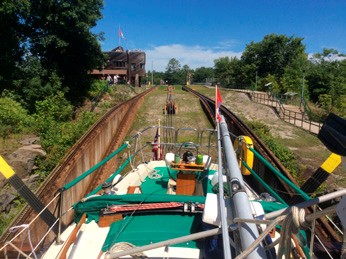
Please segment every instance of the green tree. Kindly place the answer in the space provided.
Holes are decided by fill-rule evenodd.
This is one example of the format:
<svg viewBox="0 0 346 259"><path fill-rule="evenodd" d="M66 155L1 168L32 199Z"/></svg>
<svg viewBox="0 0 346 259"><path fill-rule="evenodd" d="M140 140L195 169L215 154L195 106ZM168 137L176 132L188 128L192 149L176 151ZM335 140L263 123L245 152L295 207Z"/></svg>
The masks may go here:
<svg viewBox="0 0 346 259"><path fill-rule="evenodd" d="M98 35L94 34L90 30L102 16L101 11L103 0L72 1L68 0L3 0L0 4L0 29L1 33L0 50L0 93L5 89L10 89L23 96L23 100L32 102L27 105L33 107L36 100L43 100L38 96L34 97L33 89L44 94L50 94L54 88L60 87L61 91L67 92L68 99L76 103L87 93L90 83L89 71L102 65L105 59L97 39L102 39L102 34ZM39 74L31 78L26 77L28 73L17 73L22 69L28 69L28 64L33 65L31 58L36 59L36 63L40 63L41 68ZM34 65L33 70L39 67Z"/></svg>
<svg viewBox="0 0 346 259"><path fill-rule="evenodd" d="M90 112L82 112L81 114L77 115L75 120L71 120L73 111L73 107L69 101L64 96L63 92L58 92L57 94L49 96L44 100L36 102L36 114L34 114L36 130L39 134L41 144L47 153L47 157L39 161L39 170L36 172L44 179L67 151L81 136L96 119L94 114Z"/></svg>
<svg viewBox="0 0 346 259"><path fill-rule="evenodd" d="M231 62L229 57L221 57L221 58L214 60L214 63L215 75L217 78L219 83L224 86L228 86L231 75Z"/></svg>
<svg viewBox="0 0 346 259"><path fill-rule="evenodd" d="M250 74L253 75L257 72L258 76L263 78L270 74L276 77L276 80L280 82L285 73L285 69L293 64L297 58L300 58L305 55L305 47L302 42L303 38L292 37L288 37L284 35L270 34L271 35L266 35L262 41L257 43L253 42L247 45L245 50L242 55L241 60L244 64L251 65L252 70Z"/></svg>
<svg viewBox="0 0 346 259"><path fill-rule="evenodd" d="M193 70L187 65L185 64L180 71L179 74L180 81L179 84L183 84L184 85L191 79L193 74Z"/></svg>
<svg viewBox="0 0 346 259"><path fill-rule="evenodd" d="M346 66L345 55L341 54L337 51L333 49L324 49L322 53L318 53L314 54L312 59L310 60L306 78L308 82L309 86L309 93L312 101L319 102L321 106L327 108L327 110L332 111L336 108L337 109L343 109L343 101L345 97L346 91ZM320 103L325 101L327 103Z"/></svg>
<svg viewBox="0 0 346 259"><path fill-rule="evenodd" d="M291 64L285 68L284 73L281 79L281 91L282 93L287 92L295 92L301 94L302 89L303 85L303 80L304 82L304 96L307 97L308 90L308 86L307 81L305 78L307 66L307 57L305 53L301 53L301 54L297 56L297 58L293 60Z"/></svg>
<svg viewBox="0 0 346 259"><path fill-rule="evenodd" d="M242 65L239 59L235 57L230 58L228 57L224 57L214 60L214 62L215 76L221 85L226 87L237 88L241 85L243 85L246 80L244 76L244 71L241 65Z"/></svg>
<svg viewBox="0 0 346 259"><path fill-rule="evenodd" d="M176 84L181 83L180 73L181 71L181 65L179 61L177 59L173 58L171 59L170 59L167 65L165 73L165 81L168 81L169 84Z"/></svg>
<svg viewBox="0 0 346 259"><path fill-rule="evenodd" d="M205 83L207 79L212 79L216 76L214 74L214 70L213 68L199 67L201 68L196 68L193 75L193 80L194 82L203 83L201 82Z"/></svg>
<svg viewBox="0 0 346 259"><path fill-rule="evenodd" d="M62 0L58 1L54 0L30 0L31 7L26 24L30 32L29 39L30 52L41 60L42 66L46 68L49 73L54 72L62 79L63 85L68 86L69 90L67 94L68 99L72 101L79 100L88 90L90 84L88 72L94 68L102 66L104 59L100 46L97 40L99 37L89 30L96 25L96 21L102 17L101 10L103 4L103 0L90 0L76 1Z"/></svg>
<svg viewBox="0 0 346 259"><path fill-rule="evenodd" d="M55 71L49 71L42 66L41 61L37 58L33 56L27 56L23 62L18 66L16 74L19 74L15 77L19 79L13 81L14 87L12 92L19 95L18 99L26 109L28 109L30 113L34 113L36 108L35 103L43 100L48 96L54 95L58 92L67 92L67 88L62 86L61 79Z"/></svg>
<svg viewBox="0 0 346 259"><path fill-rule="evenodd" d="M26 110L22 107L20 103L8 97L3 97L5 98L0 98L0 136L5 139L10 134L22 132L25 128L30 126L32 122L32 118L28 115Z"/></svg>
<svg viewBox="0 0 346 259"><path fill-rule="evenodd" d="M20 0L16 1L8 0L2 0L0 3L0 29L1 33L0 48L0 94L6 88L8 89L12 87L12 82L14 78L14 73L16 70L16 66L18 62L20 62L25 52L24 44L25 38L25 27L23 23L28 11L29 4L27 0Z"/></svg>

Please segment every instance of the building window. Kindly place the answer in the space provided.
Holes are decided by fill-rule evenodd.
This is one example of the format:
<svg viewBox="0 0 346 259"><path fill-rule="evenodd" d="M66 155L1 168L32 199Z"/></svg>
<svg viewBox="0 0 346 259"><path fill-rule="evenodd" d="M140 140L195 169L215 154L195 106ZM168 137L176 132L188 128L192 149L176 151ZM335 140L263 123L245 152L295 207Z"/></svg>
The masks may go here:
<svg viewBox="0 0 346 259"><path fill-rule="evenodd" d="M145 64L144 63L140 63L140 69L145 69Z"/></svg>
<svg viewBox="0 0 346 259"><path fill-rule="evenodd" d="M131 63L131 71L135 71L136 69L136 63Z"/></svg>

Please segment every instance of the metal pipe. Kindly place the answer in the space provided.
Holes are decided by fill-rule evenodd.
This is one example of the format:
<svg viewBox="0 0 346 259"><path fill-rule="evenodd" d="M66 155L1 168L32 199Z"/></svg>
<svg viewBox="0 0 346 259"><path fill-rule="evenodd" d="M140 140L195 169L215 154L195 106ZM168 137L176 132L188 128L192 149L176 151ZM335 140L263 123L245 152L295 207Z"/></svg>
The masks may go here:
<svg viewBox="0 0 346 259"><path fill-rule="evenodd" d="M263 185L266 190L278 201L284 204L287 204L269 185L253 170L249 166L245 161L242 161L242 164L250 171L252 176L258 181L259 181L261 185Z"/></svg>
<svg viewBox="0 0 346 259"><path fill-rule="evenodd" d="M223 116L221 116L222 120L220 125L222 137L221 138L223 146L225 156L226 168L228 172L229 182L229 188L232 192L233 215L236 217L246 219L253 219L253 216L249 200L244 188L244 182L239 168L238 163L228 130L227 125ZM242 251L246 250L256 240L259 235L258 230L256 224L250 223L242 223L239 228L240 240L241 238ZM262 245L260 245L246 258L266 258L266 254L264 249ZM235 187L239 187L236 190Z"/></svg>
<svg viewBox="0 0 346 259"><path fill-rule="evenodd" d="M346 195L346 189L344 189L331 193L312 199L295 205L296 207L300 208L304 208L308 207L321 203ZM288 214L290 211L290 207L283 209L273 212L269 213L265 215L265 218L268 219L274 218L281 215Z"/></svg>
<svg viewBox="0 0 346 259"><path fill-rule="evenodd" d="M217 122L218 144L218 180L219 188L218 199L220 214L221 221L222 237L223 242L224 258L231 258L231 252L229 242L228 223L227 225L226 212L227 214L224 196L223 178L222 169L222 156L221 147L220 128L220 124L221 123Z"/></svg>
<svg viewBox="0 0 346 259"><path fill-rule="evenodd" d="M308 195L293 183L288 179L279 171L273 166L265 159L254 149L250 147L249 146L249 150L253 152L255 156L267 166L271 171L288 185L298 194L305 200L307 200L311 199L309 195Z"/></svg>
<svg viewBox="0 0 346 259"><path fill-rule="evenodd" d="M63 193L65 192L60 192L60 195L58 203L59 203L58 208L58 216L59 220L58 225L58 231L57 235L56 244L59 245L63 243L61 237L62 221L62 217L63 211L62 213L63 199Z"/></svg>

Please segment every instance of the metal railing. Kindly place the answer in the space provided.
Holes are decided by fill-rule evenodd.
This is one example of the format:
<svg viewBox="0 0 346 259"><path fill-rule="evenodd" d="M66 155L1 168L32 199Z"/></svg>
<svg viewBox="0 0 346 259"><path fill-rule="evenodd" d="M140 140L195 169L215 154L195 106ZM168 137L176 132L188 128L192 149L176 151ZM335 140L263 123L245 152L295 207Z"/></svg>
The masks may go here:
<svg viewBox="0 0 346 259"><path fill-rule="evenodd" d="M287 109L284 105L280 100L280 98L277 98L275 94L264 92L258 92L250 90L235 89L235 91L242 92L248 94L252 101L269 106L275 108L277 115L283 120L295 126L299 127L312 133L317 135L321 128L323 123L319 122L315 122L310 119L310 116L306 116L303 112L298 112ZM309 111L306 104L303 101L304 110Z"/></svg>

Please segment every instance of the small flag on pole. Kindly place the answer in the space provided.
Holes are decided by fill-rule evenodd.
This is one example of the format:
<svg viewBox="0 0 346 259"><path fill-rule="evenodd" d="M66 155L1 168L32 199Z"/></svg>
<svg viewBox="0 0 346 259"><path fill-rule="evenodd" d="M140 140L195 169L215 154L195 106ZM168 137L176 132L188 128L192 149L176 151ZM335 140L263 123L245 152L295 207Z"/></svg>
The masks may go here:
<svg viewBox="0 0 346 259"><path fill-rule="evenodd" d="M215 97L216 101L215 103L216 107L215 108L216 116L215 116L220 123L221 121L221 116L219 112L219 109L222 104L222 98L217 85L216 86L216 99Z"/></svg>
<svg viewBox="0 0 346 259"><path fill-rule="evenodd" d="M125 40L126 40L123 33L121 29L119 29L119 37L120 37Z"/></svg>

